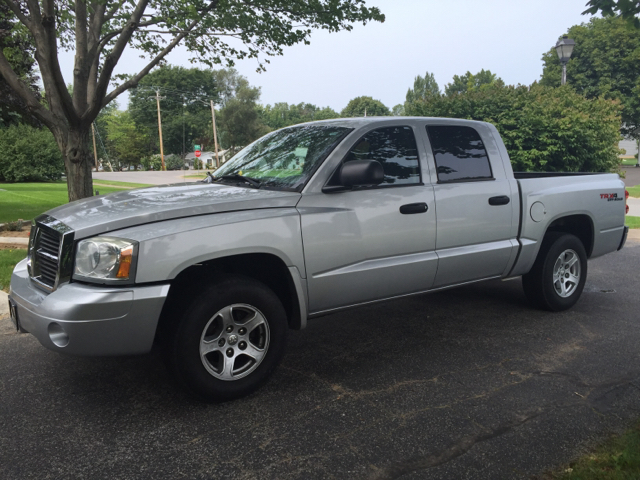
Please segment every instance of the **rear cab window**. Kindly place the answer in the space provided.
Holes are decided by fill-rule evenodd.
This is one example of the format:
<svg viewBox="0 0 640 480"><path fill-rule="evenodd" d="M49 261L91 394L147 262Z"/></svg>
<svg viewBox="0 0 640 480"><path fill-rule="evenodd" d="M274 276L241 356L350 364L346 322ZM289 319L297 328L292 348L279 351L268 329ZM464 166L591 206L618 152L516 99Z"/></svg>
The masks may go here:
<svg viewBox="0 0 640 480"><path fill-rule="evenodd" d="M488 154L480 136L474 128L466 126L450 125L442 126L428 125L426 128L433 152L435 161L438 183L444 183L494 180Z"/></svg>

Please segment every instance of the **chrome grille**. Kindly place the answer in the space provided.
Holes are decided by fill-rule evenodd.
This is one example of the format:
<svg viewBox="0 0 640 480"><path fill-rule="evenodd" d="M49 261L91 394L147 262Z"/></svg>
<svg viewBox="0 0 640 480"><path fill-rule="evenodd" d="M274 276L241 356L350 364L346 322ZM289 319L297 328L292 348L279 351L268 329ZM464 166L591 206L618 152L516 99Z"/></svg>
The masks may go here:
<svg viewBox="0 0 640 480"><path fill-rule="evenodd" d="M51 217L44 215L37 218L30 236L28 268L30 276L36 285L48 291L54 291L61 281L67 280L70 275L70 253L72 249L73 237L72 232L67 226Z"/></svg>

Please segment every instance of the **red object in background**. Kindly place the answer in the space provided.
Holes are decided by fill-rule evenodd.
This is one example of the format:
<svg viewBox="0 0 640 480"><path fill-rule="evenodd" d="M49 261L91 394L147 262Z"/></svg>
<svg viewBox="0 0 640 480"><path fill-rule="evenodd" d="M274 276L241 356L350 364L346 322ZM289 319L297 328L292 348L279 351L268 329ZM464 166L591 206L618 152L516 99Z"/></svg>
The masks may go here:
<svg viewBox="0 0 640 480"><path fill-rule="evenodd" d="M202 156L201 155L201 151L200 150L196 150L195 152L195 156L198 157Z"/></svg>

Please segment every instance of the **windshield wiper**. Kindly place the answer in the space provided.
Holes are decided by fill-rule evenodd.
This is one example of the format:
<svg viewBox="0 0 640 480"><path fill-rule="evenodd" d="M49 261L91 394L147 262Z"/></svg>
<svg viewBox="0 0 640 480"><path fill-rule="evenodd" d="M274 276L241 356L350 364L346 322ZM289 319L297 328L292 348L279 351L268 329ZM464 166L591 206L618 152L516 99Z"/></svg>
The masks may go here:
<svg viewBox="0 0 640 480"><path fill-rule="evenodd" d="M214 179L217 180L236 180L244 182L256 188L261 188L261 182L255 179L241 175L237 173L233 174L223 175Z"/></svg>

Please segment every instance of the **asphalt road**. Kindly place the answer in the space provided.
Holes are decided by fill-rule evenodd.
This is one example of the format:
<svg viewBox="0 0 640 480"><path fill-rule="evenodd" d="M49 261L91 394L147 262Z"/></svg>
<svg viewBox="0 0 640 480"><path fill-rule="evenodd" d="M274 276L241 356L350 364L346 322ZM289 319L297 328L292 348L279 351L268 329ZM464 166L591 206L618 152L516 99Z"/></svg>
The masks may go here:
<svg viewBox="0 0 640 480"><path fill-rule="evenodd" d="M176 171L136 171L114 172L93 172L92 175L94 182L99 184L101 180L106 180L157 185L187 182L193 182L199 180L196 178L184 178L185 175L196 175L205 171L196 171L190 170L188 171L178 170Z"/></svg>
<svg viewBox="0 0 640 480"><path fill-rule="evenodd" d="M623 251L590 261L586 290L577 306L565 313L540 312L527 306L519 280L490 282L356 309L312 321L306 331L292 332L285 361L265 388L247 398L217 406L196 402L177 389L157 354L127 358L73 358L44 350L31 335L13 333L6 318L0 320L0 479L142 479L327 479L525 479L568 461L614 432L619 432L640 416L640 285L638 281L640 241L631 241Z"/></svg>

